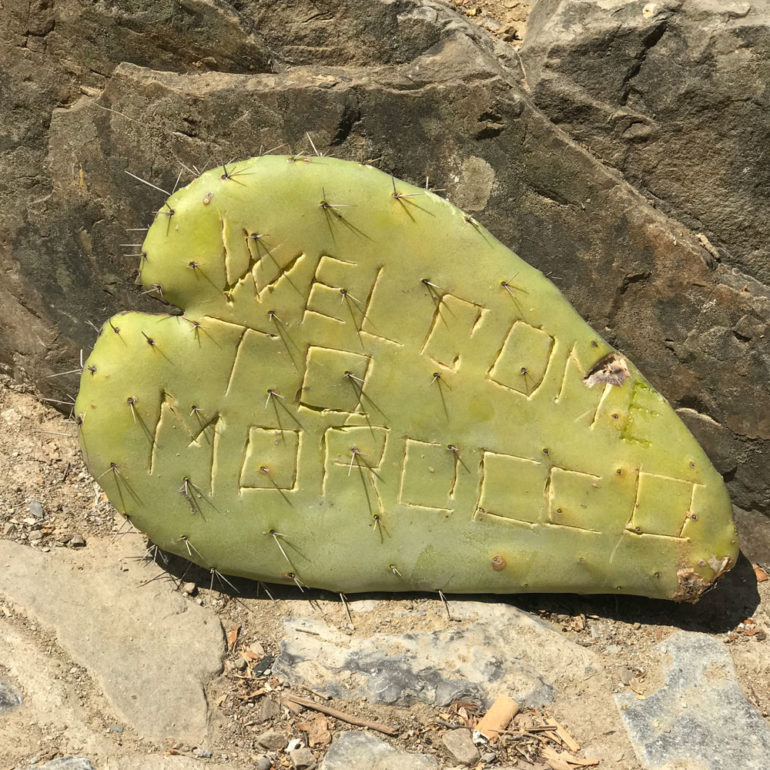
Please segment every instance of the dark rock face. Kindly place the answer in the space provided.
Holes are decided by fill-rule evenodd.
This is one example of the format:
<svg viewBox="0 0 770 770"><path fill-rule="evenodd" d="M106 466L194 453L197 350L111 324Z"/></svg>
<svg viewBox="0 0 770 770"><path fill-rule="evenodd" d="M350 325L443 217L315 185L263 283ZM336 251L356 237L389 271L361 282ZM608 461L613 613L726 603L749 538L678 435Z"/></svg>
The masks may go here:
<svg viewBox="0 0 770 770"><path fill-rule="evenodd" d="M770 138L770 9L767 4L740 0L671 0L622 2L541 0L532 12L522 53L535 102L554 122L656 200L663 209L707 236L728 262L766 285L770 280L770 244L767 237L766 214L770 193L770 169L766 154Z"/></svg>
<svg viewBox="0 0 770 770"><path fill-rule="evenodd" d="M277 148L283 152L321 152L366 161L407 180L446 189L448 198L475 215L504 242L551 277L589 322L635 361L656 387L681 409L729 481L735 502L747 511L770 511L770 354L766 332L770 308L761 271L737 260L718 263L690 229L657 210L617 172L595 159L533 105L513 50L493 43L438 1L344 0L318 4L190 1L184 4L138 0L109 3L62 0L53 6L41 0L27 12L12 10L0 34L0 164L4 205L0 211L1 322L0 360L52 397L75 392L78 376L48 378L48 374L76 367L79 348L89 348L96 334L92 327L120 308L160 309L159 303L133 286L138 248L144 233L128 229L146 226L165 196L126 175L127 170L170 192L180 172L182 185L196 169ZM712 184L702 152L704 191Z"/></svg>

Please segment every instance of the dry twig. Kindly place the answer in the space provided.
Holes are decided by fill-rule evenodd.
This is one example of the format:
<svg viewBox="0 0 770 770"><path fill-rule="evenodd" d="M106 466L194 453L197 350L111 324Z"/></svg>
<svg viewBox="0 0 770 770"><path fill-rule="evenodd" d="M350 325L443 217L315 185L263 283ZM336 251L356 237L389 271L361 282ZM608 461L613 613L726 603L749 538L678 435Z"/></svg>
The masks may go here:
<svg viewBox="0 0 770 770"><path fill-rule="evenodd" d="M302 706L341 720L342 721L359 726L366 727L390 736L394 736L398 735L398 731L392 728L377 722L354 716L341 711L292 694L284 695L284 701L288 700Z"/></svg>

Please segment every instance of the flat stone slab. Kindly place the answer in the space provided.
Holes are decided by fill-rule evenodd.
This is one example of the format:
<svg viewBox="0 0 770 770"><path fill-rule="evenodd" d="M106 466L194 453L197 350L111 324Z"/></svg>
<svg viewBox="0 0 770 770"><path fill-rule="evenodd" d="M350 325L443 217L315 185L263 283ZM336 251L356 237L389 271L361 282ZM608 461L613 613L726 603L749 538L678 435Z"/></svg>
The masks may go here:
<svg viewBox="0 0 770 770"><path fill-rule="evenodd" d="M146 738L159 741L171 738L197 744L206 739L208 710L203 685L221 670L224 651L222 627L214 614L168 591L160 582L138 587L136 571L122 572L116 555L99 557L87 551L60 551L50 555L0 539L0 596L17 606L21 612L55 633L58 644L75 662L87 669L119 716Z"/></svg>
<svg viewBox="0 0 770 770"><path fill-rule="evenodd" d="M423 754L411 754L399 750L391 746L386 742L367 733L352 731L347 731L342 733L333 741L321 765L321 770L349 770L356 768L371 770L438 770L439 765L433 757Z"/></svg>
<svg viewBox="0 0 770 770"><path fill-rule="evenodd" d="M638 758L646 770L678 770L685 767L696 770L766 770L770 765L770 727L746 699L736 679L732 659L724 644L704 634L680 631L652 649L661 654L665 684L657 691L640 701L633 693L616 694L615 699Z"/></svg>
<svg viewBox="0 0 770 770"><path fill-rule="evenodd" d="M341 698L362 697L377 703L407 705L420 701L435 705L445 705L456 699L473 699L488 707L499 693L509 694L522 706L539 706L551 701L555 692L554 682L565 672L564 660L570 661L570 668L581 674L598 665L593 654L568 640L543 622L505 603L451 602L451 612L457 622L442 630L398 634L376 633L367 637L349 636L320 620L299 617L286 620L281 651L272 669L290 681Z"/></svg>

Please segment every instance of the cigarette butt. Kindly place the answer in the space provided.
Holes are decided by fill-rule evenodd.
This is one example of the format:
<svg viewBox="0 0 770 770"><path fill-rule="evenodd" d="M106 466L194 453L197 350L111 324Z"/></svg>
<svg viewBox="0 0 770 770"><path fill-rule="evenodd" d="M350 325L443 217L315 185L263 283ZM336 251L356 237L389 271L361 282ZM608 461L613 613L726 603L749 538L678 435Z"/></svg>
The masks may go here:
<svg viewBox="0 0 770 770"><path fill-rule="evenodd" d="M508 696L502 695L497 697L493 704L477 724L475 728L478 732L482 733L490 742L494 743L502 732L504 732L513 718L519 711L519 705Z"/></svg>

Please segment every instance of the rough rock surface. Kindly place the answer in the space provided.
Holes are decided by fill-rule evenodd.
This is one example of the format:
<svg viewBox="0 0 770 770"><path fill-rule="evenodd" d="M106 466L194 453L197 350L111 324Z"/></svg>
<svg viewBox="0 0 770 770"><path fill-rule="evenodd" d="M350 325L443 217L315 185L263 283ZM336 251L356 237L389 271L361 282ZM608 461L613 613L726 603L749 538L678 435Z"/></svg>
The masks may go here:
<svg viewBox="0 0 770 770"><path fill-rule="evenodd" d="M419 701L443 706L455 700L470 699L489 706L497 694L505 691L522 706L539 706L553 700L555 680L563 673L563 660L570 660L572 670L579 679L595 671L597 660L589 651L561 637L545 624L524 612L506 604L473 602L451 602L450 607L458 625L445 631L384 634L352 638L320 620L305 618L287 619L281 650L273 669L288 680L337 697L363 697L374 703L409 704Z"/></svg>
<svg viewBox="0 0 770 770"><path fill-rule="evenodd" d="M46 763L42 766L42 770L96 770L92 762L87 758L81 757L68 756L59 758Z"/></svg>
<svg viewBox="0 0 770 770"><path fill-rule="evenodd" d="M765 770L770 756L770 726L748 702L735 679L732 660L724 644L704 634L681 631L674 634L655 648L661 655L665 681L662 687L641 700L633 693L619 693L615 698L638 757L645 768L651 770L673 770L680 767L696 767L703 770L732 770L739 767L748 770Z"/></svg>
<svg viewBox="0 0 770 770"><path fill-rule="evenodd" d="M217 620L180 596L164 592L160 585L149 584L137 593L135 580L122 574L116 562L98 564L84 552L56 559L8 541L0 541L0 598L18 606L35 621L54 632L59 645L98 682L111 705L139 734L159 742L168 738L199 742L206 739L208 710L203 685L221 669L224 650L222 630Z"/></svg>
<svg viewBox="0 0 770 770"><path fill-rule="evenodd" d="M765 284L770 283L770 244L767 237L766 211L770 194L770 171L764 157L770 137L770 95L766 86L770 78L770 6L765 2L738 0L581 0L539 0L530 16L526 40L521 51L535 102L561 127L696 231L703 230L715 247L724 249L724 259Z"/></svg>
<svg viewBox="0 0 770 770"><path fill-rule="evenodd" d="M0 679L0 714L13 709L22 704L22 696L13 688Z"/></svg>
<svg viewBox="0 0 770 770"><path fill-rule="evenodd" d="M380 167L406 179L446 189L448 197L472 212L502 240L553 278L588 321L631 357L675 406L697 412L695 433L726 471L735 503L748 511L770 511L770 426L767 324L770 306L757 259L716 261L692 231L655 209L618 174L573 141L533 105L514 52L436 1L333 0L320 12L310 0L292 3L125 0L109 4L62 0L56 3L11 4L0 35L0 118L3 209L0 213L0 267L7 278L0 287L3 328L0 359L52 397L73 393L78 377L47 377L76 367L79 348L91 346L96 324L118 309L158 307L131 284L137 249L142 234L126 230L146 225L163 196L126 175L128 170L167 190L183 170L271 149L313 152L307 135L320 151L360 160L375 159ZM730 61L745 60L759 79L764 37L752 14L733 19L720 45L743 42ZM727 173L712 174L709 152L700 152L700 187L719 200ZM735 160L737 170L756 185L756 195L745 195L747 212L766 187L761 169L744 174L762 154ZM740 79L719 86L742 94L745 111L767 98ZM746 249L760 241L758 218L746 214ZM656 58L645 34L635 62ZM620 24L640 3L610 15Z"/></svg>
<svg viewBox="0 0 770 770"><path fill-rule="evenodd" d="M393 747L383 740L362 732L347 731L340 734L330 747L321 766L321 770L350 770L350 768L367 768L371 770L438 770L439 765L434 758L423 754L408 754Z"/></svg>

